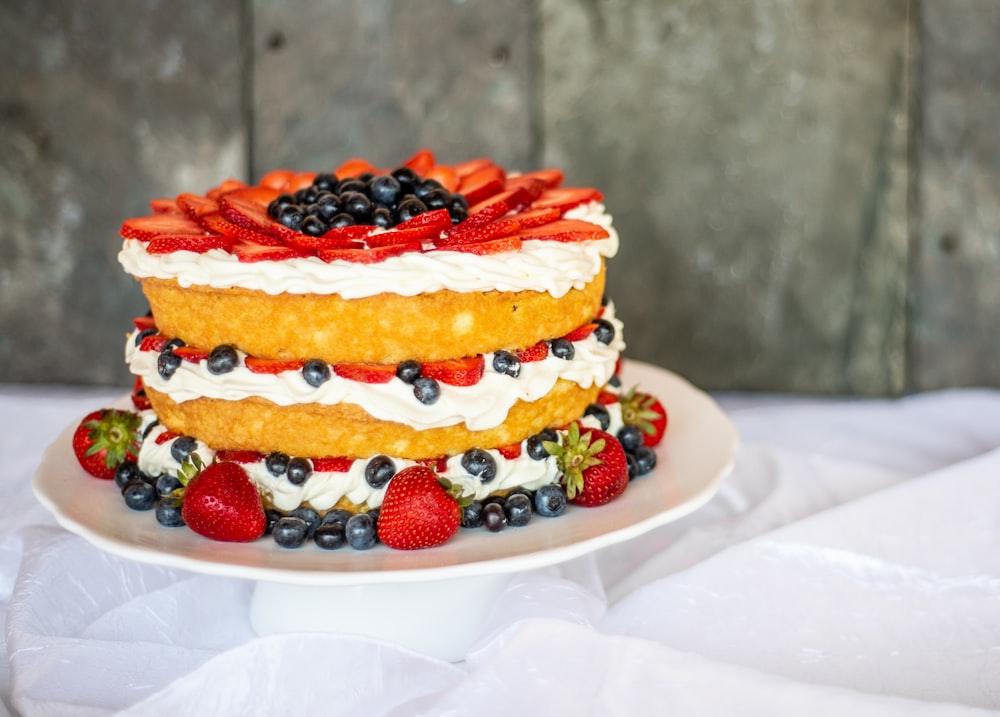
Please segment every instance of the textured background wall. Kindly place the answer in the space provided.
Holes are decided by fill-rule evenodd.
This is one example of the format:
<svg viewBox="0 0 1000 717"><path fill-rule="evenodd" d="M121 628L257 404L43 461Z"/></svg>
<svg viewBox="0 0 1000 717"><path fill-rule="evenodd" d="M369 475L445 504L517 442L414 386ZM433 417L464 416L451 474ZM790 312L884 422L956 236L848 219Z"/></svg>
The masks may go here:
<svg viewBox="0 0 1000 717"><path fill-rule="evenodd" d="M41 0L0 5L0 276L0 380L127 384L120 348L129 317L146 309L135 284L116 267L117 227L125 216L144 212L147 199L210 186L224 177L254 178L276 165L320 170L358 153L388 165L427 145L447 161L488 154L513 167L563 166L571 183L601 186L623 237L623 249L612 265L610 291L627 323L628 355L671 367L706 388L878 394L969 384L998 385L1000 227L1000 140L993 129L1000 118L1000 5L993 0L700 0L293 0L283 3L246 0Z"/></svg>

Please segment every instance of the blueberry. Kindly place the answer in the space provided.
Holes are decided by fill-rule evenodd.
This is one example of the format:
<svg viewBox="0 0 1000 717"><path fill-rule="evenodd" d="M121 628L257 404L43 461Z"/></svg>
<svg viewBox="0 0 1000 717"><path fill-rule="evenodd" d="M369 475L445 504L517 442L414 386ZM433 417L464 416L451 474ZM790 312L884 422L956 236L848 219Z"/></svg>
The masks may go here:
<svg viewBox="0 0 1000 717"><path fill-rule="evenodd" d="M506 375L516 379L520 374L521 364L518 358L511 352L504 350L499 350L494 353L492 364L494 370L498 373Z"/></svg>
<svg viewBox="0 0 1000 717"><path fill-rule="evenodd" d="M449 209L450 217L453 225L457 224L463 221L467 218L467 211L463 209L453 207Z"/></svg>
<svg viewBox="0 0 1000 717"><path fill-rule="evenodd" d="M564 338L557 338L550 341L550 352L558 358L565 360L572 360L575 353L575 349L572 342Z"/></svg>
<svg viewBox="0 0 1000 717"><path fill-rule="evenodd" d="M644 475L650 472L655 468L657 461L657 457L655 452L650 446L642 445L634 452L638 467L638 475Z"/></svg>
<svg viewBox="0 0 1000 717"><path fill-rule="evenodd" d="M266 509L265 512L266 523L265 528L265 534L268 535L272 534L274 525L276 524L278 520L285 516L283 513L274 509Z"/></svg>
<svg viewBox="0 0 1000 717"><path fill-rule="evenodd" d="M319 189L311 184L310 186L301 188L294 193L295 200L300 204L305 205L313 203L318 196Z"/></svg>
<svg viewBox="0 0 1000 717"><path fill-rule="evenodd" d="M318 387L330 379L331 375L329 365L324 361L317 359L311 359L302 367L302 374L305 381L311 386Z"/></svg>
<svg viewBox="0 0 1000 717"><path fill-rule="evenodd" d="M186 524L181 514L182 503L182 499L178 497L163 497L155 504L155 515L159 524L165 527L179 527Z"/></svg>
<svg viewBox="0 0 1000 717"><path fill-rule="evenodd" d="M172 338L165 343L160 351L172 351L176 348L182 347L186 345L184 341L178 338Z"/></svg>
<svg viewBox="0 0 1000 717"><path fill-rule="evenodd" d="M336 189L338 185L338 179L335 174L329 173L318 173L312 183L318 190L332 191Z"/></svg>
<svg viewBox="0 0 1000 717"><path fill-rule="evenodd" d="M144 428L142 435L143 440L147 439L153 428L159 425L159 420L154 420Z"/></svg>
<svg viewBox="0 0 1000 717"><path fill-rule="evenodd" d="M133 479L127 483L122 491L123 497L127 506L133 510L144 511L152 509L156 502L157 496L155 488L148 483L140 479Z"/></svg>
<svg viewBox="0 0 1000 717"><path fill-rule="evenodd" d="M610 414L608 410L604 405L597 403L592 403L584 410L584 416L592 416L598 420L602 431L607 431L610 425Z"/></svg>
<svg viewBox="0 0 1000 717"><path fill-rule="evenodd" d="M419 175L412 169L408 167L400 167L395 169L391 172L391 176L395 178L400 185L400 194L411 193L420 179Z"/></svg>
<svg viewBox="0 0 1000 717"><path fill-rule="evenodd" d="M208 372L214 375L219 375L231 372L240 364L239 356L235 348L229 345L220 345L213 348L209 355L206 365Z"/></svg>
<svg viewBox="0 0 1000 717"><path fill-rule="evenodd" d="M635 455L631 453L625 453L628 478L629 482L638 476L638 464Z"/></svg>
<svg viewBox="0 0 1000 717"><path fill-rule="evenodd" d="M342 509L331 509L322 517L321 524L336 522L344 524L348 521L353 514L349 511Z"/></svg>
<svg viewBox="0 0 1000 717"><path fill-rule="evenodd" d="M644 435L640 427L634 424L626 424L618 431L616 435L626 453L635 453L638 448L643 445L644 439Z"/></svg>
<svg viewBox="0 0 1000 717"><path fill-rule="evenodd" d="M384 455L378 455L369 460L365 468L364 474L366 482L373 488L378 489L384 487L396 473L396 467L392 459Z"/></svg>
<svg viewBox="0 0 1000 717"><path fill-rule="evenodd" d="M315 509L303 506L292 511L288 516L302 519L306 523L307 529L307 538L311 537L316 528L321 524L321 517Z"/></svg>
<svg viewBox="0 0 1000 717"><path fill-rule="evenodd" d="M131 460L124 460L116 466L114 478L116 484L120 490L123 490L126 484L132 480L142 480L142 474L136 462Z"/></svg>
<svg viewBox="0 0 1000 717"><path fill-rule="evenodd" d="M621 380L616 374L608 381L608 385L614 388L621 388L622 384Z"/></svg>
<svg viewBox="0 0 1000 717"><path fill-rule="evenodd" d="M330 228L328 224L319 214L319 210L317 205L315 213L310 213L305 215L299 229L304 234L315 237L319 237L326 233ZM310 205L311 207L316 205Z"/></svg>
<svg viewBox="0 0 1000 717"><path fill-rule="evenodd" d="M197 442L195 438L191 436L180 436L171 443L170 449L171 457L179 463L183 463L197 448Z"/></svg>
<svg viewBox="0 0 1000 717"><path fill-rule="evenodd" d="M412 384L420 377L421 368L419 362L412 360L406 360L397 365L396 376L405 383Z"/></svg>
<svg viewBox="0 0 1000 717"><path fill-rule="evenodd" d="M550 457L550 455L543 445L544 442L558 442L558 434L552 429L548 428L528 438L526 442L526 451L530 458L534 460L544 460Z"/></svg>
<svg viewBox="0 0 1000 717"><path fill-rule="evenodd" d="M497 465L494 457L486 451L478 448L474 448L462 455L461 462L462 467L471 475L478 477L482 484L489 484L496 476Z"/></svg>
<svg viewBox="0 0 1000 717"><path fill-rule="evenodd" d="M440 387L437 381L433 378L421 376L414 380L413 385L414 396L424 405L431 405L435 403L440 396Z"/></svg>
<svg viewBox="0 0 1000 717"><path fill-rule="evenodd" d="M387 206L391 206L396 203L397 199L400 194L401 186L397 178L391 175L380 175L373 178L369 184L369 192L370 196L373 201Z"/></svg>
<svg viewBox="0 0 1000 717"><path fill-rule="evenodd" d="M398 223L407 221L427 211L427 206L419 199L414 197L401 201L396 209L395 215Z"/></svg>
<svg viewBox="0 0 1000 717"><path fill-rule="evenodd" d="M333 217L342 212L342 204L339 196L334 194L326 193L317 198L315 205L310 205L315 207L315 214L321 218L327 223L331 221Z"/></svg>
<svg viewBox="0 0 1000 717"><path fill-rule="evenodd" d="M345 226L349 226L357 224L357 222L353 216L345 212L341 212L330 219L330 228L340 228Z"/></svg>
<svg viewBox="0 0 1000 717"><path fill-rule="evenodd" d="M611 322L603 318L598 318L595 322L597 326L594 331L593 334L598 341L605 345L609 345L614 338L615 334L615 329Z"/></svg>
<svg viewBox="0 0 1000 717"><path fill-rule="evenodd" d="M140 331L135 334L134 341L134 346L140 346L144 338L148 336L157 334L158 333L157 329L153 328L147 328Z"/></svg>
<svg viewBox="0 0 1000 717"><path fill-rule="evenodd" d="M345 526L346 538L349 545L356 550L366 550L372 548L377 543L376 521L370 513L356 513L347 522Z"/></svg>
<svg viewBox="0 0 1000 717"><path fill-rule="evenodd" d="M439 187L424 194L421 198L428 210L443 209L449 207L451 202L451 194L444 189Z"/></svg>
<svg viewBox="0 0 1000 717"><path fill-rule="evenodd" d="M312 474L312 465L306 458L295 457L289 459L286 469L286 476L289 482L295 485L301 485L305 483Z"/></svg>
<svg viewBox="0 0 1000 717"><path fill-rule="evenodd" d="M538 489L535 494L534 499L534 504L536 512L543 517L557 517L561 515L565 512L567 505L567 497L565 491L561 485L557 484L548 484Z"/></svg>
<svg viewBox="0 0 1000 717"><path fill-rule="evenodd" d="M467 528L476 528L483 525L483 518L482 513L484 506L482 502L477 500L473 500L467 505L462 507L461 526Z"/></svg>
<svg viewBox="0 0 1000 717"><path fill-rule="evenodd" d="M287 470L290 459L288 455L280 452L272 452L265 458L265 465L268 471L273 475L277 477L284 475Z"/></svg>
<svg viewBox="0 0 1000 717"><path fill-rule="evenodd" d="M341 548L347 543L345 522L334 521L327 523L321 523L315 530L313 534L313 539L316 545L322 549L327 550L333 550Z"/></svg>
<svg viewBox="0 0 1000 717"><path fill-rule="evenodd" d="M290 194L285 193L279 195L270 202L267 207L268 215L273 219L277 219L284 208L295 203L295 198Z"/></svg>
<svg viewBox="0 0 1000 717"><path fill-rule="evenodd" d="M428 194L437 190L443 190L445 191L441 183L434 179L430 178L421 178L414 184L413 193L419 198L423 200ZM447 194L450 198L450 193Z"/></svg>
<svg viewBox="0 0 1000 717"><path fill-rule="evenodd" d="M165 473L157 477L154 484L157 492L160 496L167 496L175 490L182 487L181 481L174 475Z"/></svg>
<svg viewBox="0 0 1000 717"><path fill-rule="evenodd" d="M160 376L165 380L170 379L183 360L172 351L168 350L163 350L157 358L157 369Z"/></svg>
<svg viewBox="0 0 1000 717"><path fill-rule="evenodd" d="M450 210L461 210L464 214L469 208L468 201L464 195L456 193L452 195L451 201Z"/></svg>
<svg viewBox="0 0 1000 717"><path fill-rule="evenodd" d="M516 527L520 527L528 524L532 514L531 499L523 493L515 492L507 496L503 506L505 514L507 518L508 525Z"/></svg>
<svg viewBox="0 0 1000 717"><path fill-rule="evenodd" d="M370 219L373 209L371 200L364 193L351 191L353 192L342 192L341 197L342 207L343 211L352 216L359 223L365 223Z"/></svg>
<svg viewBox="0 0 1000 717"><path fill-rule="evenodd" d="M503 506L499 503L493 502L485 505L482 512L483 522L486 528L492 532L501 532L507 525L507 518Z"/></svg>
<svg viewBox="0 0 1000 717"><path fill-rule="evenodd" d="M394 224L391 210L385 207L376 207L373 211L371 220L373 225L386 229L391 228Z"/></svg>
<svg viewBox="0 0 1000 717"><path fill-rule="evenodd" d="M366 182L359 178L344 178L339 184L337 190L343 200L344 195L348 193L359 193L364 194L367 190Z"/></svg>
<svg viewBox="0 0 1000 717"><path fill-rule="evenodd" d="M278 219L279 223L290 229L298 232L305 218L304 212L296 205L291 205L283 210Z"/></svg>
<svg viewBox="0 0 1000 717"><path fill-rule="evenodd" d="M308 533L308 526L306 521L299 517L291 516L285 516L278 519L275 523L272 529L272 535L276 544L283 548L287 548L291 549L300 547L305 541Z"/></svg>

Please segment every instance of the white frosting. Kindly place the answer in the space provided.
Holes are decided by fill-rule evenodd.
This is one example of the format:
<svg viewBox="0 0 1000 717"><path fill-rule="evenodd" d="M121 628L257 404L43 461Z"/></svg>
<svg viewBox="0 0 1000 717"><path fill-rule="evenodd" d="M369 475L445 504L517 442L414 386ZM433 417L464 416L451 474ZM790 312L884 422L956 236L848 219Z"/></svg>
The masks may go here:
<svg viewBox="0 0 1000 717"><path fill-rule="evenodd" d="M609 303L602 316L615 326L615 336L607 346L592 335L574 343L574 359L560 359L551 354L543 360L523 363L517 379L492 370L493 353L484 355L486 369L479 383L464 388L440 383L440 398L431 405L424 405L415 398L412 387L396 377L383 384L370 384L339 377L332 370L330 379L318 387L309 386L299 371L286 371L275 375L253 373L242 365L244 354L240 351L240 364L234 371L221 375L210 374L205 360L196 363L184 360L169 379L163 379L157 369L157 352L139 350L131 336L126 343L126 359L132 373L142 377L146 386L166 394L179 403L204 397L234 401L256 396L284 406L308 403L331 405L346 403L358 405L375 418L404 424L420 430L463 424L470 430L484 430L503 424L512 406L519 400L531 402L546 396L560 379L571 381L584 388L605 385L614 373L616 363L625 346L622 323L615 317L613 304Z"/></svg>
<svg viewBox="0 0 1000 717"><path fill-rule="evenodd" d="M268 471L263 460L242 465L263 494L278 510L289 512L306 503L318 511L330 510L343 496L355 504L375 508L381 505L386 488L373 488L365 481L364 474L367 459L354 460L347 472L314 471L302 485L294 485L284 476L275 476ZM460 455L448 459L447 468L441 475L455 484L461 484L466 495L474 495L477 500L482 500L492 494L520 487L533 490L558 480L559 472L555 459L534 460L527 453L524 442L518 458L507 459L497 450L488 450L496 462L496 477L486 485L463 469ZM176 475L181 465L170 454L171 439L157 445L155 438L167 430L158 424L151 429L139 452L138 467L146 474L156 476L165 473ZM613 434L622 427L620 404L607 405L611 419L609 431ZM198 440L196 451L207 465L214 459L215 451ZM397 471L416 463L410 460L393 458ZM590 416L580 420L583 425L599 428L598 421ZM156 418L150 410L144 413L144 426Z"/></svg>
<svg viewBox="0 0 1000 717"><path fill-rule="evenodd" d="M480 256L468 253L434 249L426 252L412 252L372 264L364 264L342 261L325 262L315 257L245 263L221 249L200 253L181 251L165 254L149 254L141 240L125 240L117 258L127 272L139 278L176 279L181 286L203 285L218 288L241 287L273 294L337 294L347 299L366 297L389 291L404 296L413 296L447 289L459 292L544 290L557 298L590 282L600 270L602 257L613 257L617 252L620 240L602 203L593 202L569 210L564 216L597 224L608 231L609 237L598 241L566 242L547 240L524 240L520 251Z"/></svg>

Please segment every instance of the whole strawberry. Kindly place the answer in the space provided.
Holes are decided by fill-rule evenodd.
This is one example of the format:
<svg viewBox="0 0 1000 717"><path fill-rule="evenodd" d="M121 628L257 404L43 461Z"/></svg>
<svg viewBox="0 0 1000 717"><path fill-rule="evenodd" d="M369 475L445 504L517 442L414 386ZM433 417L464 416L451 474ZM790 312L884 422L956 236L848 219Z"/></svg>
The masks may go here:
<svg viewBox="0 0 1000 717"><path fill-rule="evenodd" d="M656 446L662 439L666 430L668 422L667 412L660 401L649 393L639 392L634 388L621 397L622 420L626 424L636 425L643 431L643 443L647 446Z"/></svg>
<svg viewBox="0 0 1000 717"><path fill-rule="evenodd" d="M564 436L562 444L547 441L543 444L550 454L556 457L561 473L560 482L565 486L567 498L575 504L590 507L606 504L621 495L628 485L628 469L625 451L615 437L601 430L588 429L581 435L579 423L573 422Z"/></svg>
<svg viewBox="0 0 1000 717"><path fill-rule="evenodd" d="M458 501L439 480L437 473L430 467L423 465L414 465L398 472L388 484L378 518L378 538L393 549L408 550L432 547L445 543L457 532L460 525L461 509Z"/></svg>
<svg viewBox="0 0 1000 717"><path fill-rule="evenodd" d="M185 523L195 532L210 539L228 542L248 542L257 539L264 533L267 521L258 490L243 467L236 463L218 462L206 467L189 480L184 491L181 515ZM186 463L181 472L191 464Z"/></svg>
<svg viewBox="0 0 1000 717"><path fill-rule="evenodd" d="M89 474L102 479L113 479L116 467L125 460L136 460L141 442L139 431L141 420L138 414L128 411L113 409L101 409L92 412L84 418L74 432L72 444L74 453L80 464Z"/></svg>

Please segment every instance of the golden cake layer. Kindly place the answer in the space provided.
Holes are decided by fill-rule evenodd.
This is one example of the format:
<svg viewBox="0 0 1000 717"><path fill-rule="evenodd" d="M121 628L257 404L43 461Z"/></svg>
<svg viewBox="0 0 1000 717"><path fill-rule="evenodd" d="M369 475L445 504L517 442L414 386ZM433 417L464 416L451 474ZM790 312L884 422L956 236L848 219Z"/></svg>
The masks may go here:
<svg viewBox="0 0 1000 717"><path fill-rule="evenodd" d="M518 401L511 409L505 422L494 428L474 432L463 425L418 430L402 424L375 419L358 406L350 404L329 405L303 404L281 406L257 397L235 401L201 398L178 403L165 394L147 387L146 393L161 423L174 432L196 436L214 449L254 450L263 453L274 451L305 457L343 456L363 459L379 453L402 458L421 459L462 453L472 448L504 446L520 442L547 427L559 427L579 418L588 405L596 399L600 386L583 388L571 381L559 380L547 396L532 402Z"/></svg>
<svg viewBox="0 0 1000 717"><path fill-rule="evenodd" d="M257 357L283 359L321 359L330 363L351 362L397 363L405 360L434 361L530 346L542 340L566 334L598 313L606 281L603 263L600 273L586 285L557 298L545 292L531 291L506 292L498 291L462 293L446 290L409 297L388 293L348 300L337 295L289 294L270 295L264 292L240 288L217 289L204 286L181 287L175 280L144 278L141 283L160 331L195 346L212 347L227 343Z"/></svg>

